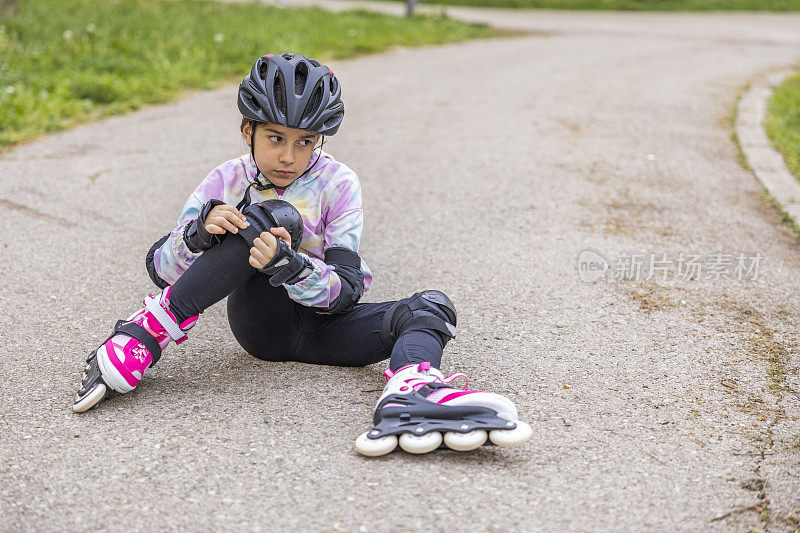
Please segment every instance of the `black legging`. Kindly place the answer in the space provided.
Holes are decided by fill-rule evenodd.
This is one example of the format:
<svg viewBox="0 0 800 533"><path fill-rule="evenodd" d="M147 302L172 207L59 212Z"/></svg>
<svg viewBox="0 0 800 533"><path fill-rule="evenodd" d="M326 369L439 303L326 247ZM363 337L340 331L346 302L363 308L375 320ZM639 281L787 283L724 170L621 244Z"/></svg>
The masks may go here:
<svg viewBox="0 0 800 533"><path fill-rule="evenodd" d="M227 296L228 319L233 335L246 352L258 358L273 361L292 361L339 366L364 366L390 358L390 369L395 370L405 365L427 361L436 368L440 366L443 348L443 341L436 332L415 330L402 333L392 347L386 344L381 335L381 326L384 315L394 302L356 304L349 312L325 316L290 299L284 287L271 287L267 276L249 265L249 245L237 235L226 235L221 244L203 252L173 285L170 296L170 309L180 322L203 311Z"/></svg>

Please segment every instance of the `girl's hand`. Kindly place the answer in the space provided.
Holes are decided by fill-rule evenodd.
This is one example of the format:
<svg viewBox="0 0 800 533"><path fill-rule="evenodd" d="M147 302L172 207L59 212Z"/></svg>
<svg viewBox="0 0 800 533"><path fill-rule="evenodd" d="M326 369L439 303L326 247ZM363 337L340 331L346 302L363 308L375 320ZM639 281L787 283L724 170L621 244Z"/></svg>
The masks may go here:
<svg viewBox="0 0 800 533"><path fill-rule="evenodd" d="M282 227L271 228L270 232L262 232L260 236L254 240L254 246L250 250L249 264L255 268L260 269L264 268L274 258L278 245L276 237L282 239L291 249L291 237L286 229Z"/></svg>
<svg viewBox="0 0 800 533"><path fill-rule="evenodd" d="M225 204L215 206L209 213L206 218L204 226L207 232L213 234L223 234L227 231L233 233L238 233L238 228L246 228L249 224L244 215L242 215L236 207Z"/></svg>

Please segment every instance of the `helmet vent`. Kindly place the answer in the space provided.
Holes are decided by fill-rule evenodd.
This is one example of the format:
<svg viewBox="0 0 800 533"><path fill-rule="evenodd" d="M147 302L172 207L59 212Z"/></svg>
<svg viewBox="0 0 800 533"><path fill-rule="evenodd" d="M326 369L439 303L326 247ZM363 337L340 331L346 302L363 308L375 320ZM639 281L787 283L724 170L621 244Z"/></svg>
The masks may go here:
<svg viewBox="0 0 800 533"><path fill-rule="evenodd" d="M313 115L320 106L322 102L322 95L323 89L321 84L318 84L315 88L311 98L305 110L304 119L309 117Z"/></svg>
<svg viewBox="0 0 800 533"><path fill-rule="evenodd" d="M278 71L273 83L273 93L276 107L281 115L285 116L287 112L285 85L283 77Z"/></svg>
<svg viewBox="0 0 800 533"><path fill-rule="evenodd" d="M331 76L330 81L330 90L331 94L335 94L337 92L338 86L338 81L336 77L335 76Z"/></svg>
<svg viewBox="0 0 800 533"><path fill-rule="evenodd" d="M327 120L325 122L323 126L327 128L332 127L342 122L343 114L344 113L340 112L333 115Z"/></svg>
<svg viewBox="0 0 800 533"><path fill-rule="evenodd" d="M301 62L296 65L295 71L295 85L294 89L296 95L301 95L304 93L308 77L308 67L305 62Z"/></svg>
<svg viewBox="0 0 800 533"><path fill-rule="evenodd" d="M243 91L243 94L246 99L251 105L253 107L256 109L260 109L260 105L259 105L257 100L254 96L250 91Z"/></svg>
<svg viewBox="0 0 800 533"><path fill-rule="evenodd" d="M263 61L259 66L258 74L259 76L262 80L266 80L267 75L269 66L267 61Z"/></svg>

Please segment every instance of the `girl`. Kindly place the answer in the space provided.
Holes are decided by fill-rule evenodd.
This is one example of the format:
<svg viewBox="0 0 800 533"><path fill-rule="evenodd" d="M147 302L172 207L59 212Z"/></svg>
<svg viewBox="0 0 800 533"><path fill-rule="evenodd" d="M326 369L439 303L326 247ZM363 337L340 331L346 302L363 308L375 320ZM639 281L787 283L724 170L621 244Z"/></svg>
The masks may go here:
<svg viewBox="0 0 800 533"><path fill-rule="evenodd" d="M198 186L184 206L175 229L154 245L146 257L149 274L163 292L144 298L144 308L117 323L112 334L90 355L73 410L80 413L93 407L113 392L131 392L172 340L181 344L204 310L226 297L230 327L238 343L251 355L269 361L293 361L342 366L362 366L390 359L386 385L376 408L374 429L358 437L355 448L364 455L384 455L399 446L412 453L426 453L444 445L457 450L471 450L490 440L499 445L517 445L531 437L531 427L518 420L516 406L503 395L456 389L448 384L462 374L444 377L439 371L443 348L455 336L456 310L449 298L439 291L423 291L403 300L378 303L357 303L372 281L371 271L357 253L363 225L360 186L356 173L316 146L317 141L337 132L345 112L338 80L329 68L300 54L285 53L260 57L239 86L238 107L243 116L240 128L251 153L219 165Z"/></svg>

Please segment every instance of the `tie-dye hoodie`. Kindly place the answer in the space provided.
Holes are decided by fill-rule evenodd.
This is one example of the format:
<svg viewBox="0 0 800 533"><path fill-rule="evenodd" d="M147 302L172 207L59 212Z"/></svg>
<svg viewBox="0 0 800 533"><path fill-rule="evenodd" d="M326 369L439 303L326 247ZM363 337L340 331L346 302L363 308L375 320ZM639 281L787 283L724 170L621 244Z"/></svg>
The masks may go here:
<svg viewBox="0 0 800 533"><path fill-rule="evenodd" d="M302 215L304 227L299 253L308 258L314 267L314 272L294 285L284 284L290 298L304 306L328 308L340 294L341 282L338 275L323 260L325 250L333 246L344 247L357 253L363 229L362 199L359 181L354 171L325 152L317 149L312 155L307 174L291 183L280 196L274 189L259 191L255 186L250 188L251 204L268 199L280 199L290 202ZM154 267L159 276L172 285L201 254L190 251L184 241L184 230L199 214L205 203L211 199L217 199L234 206L241 201L248 186L256 177L256 168L249 153L222 164L209 173L187 200L178 219L178 224L161 247L154 253ZM364 291L368 290L373 276L363 259L360 266L364 274Z"/></svg>

